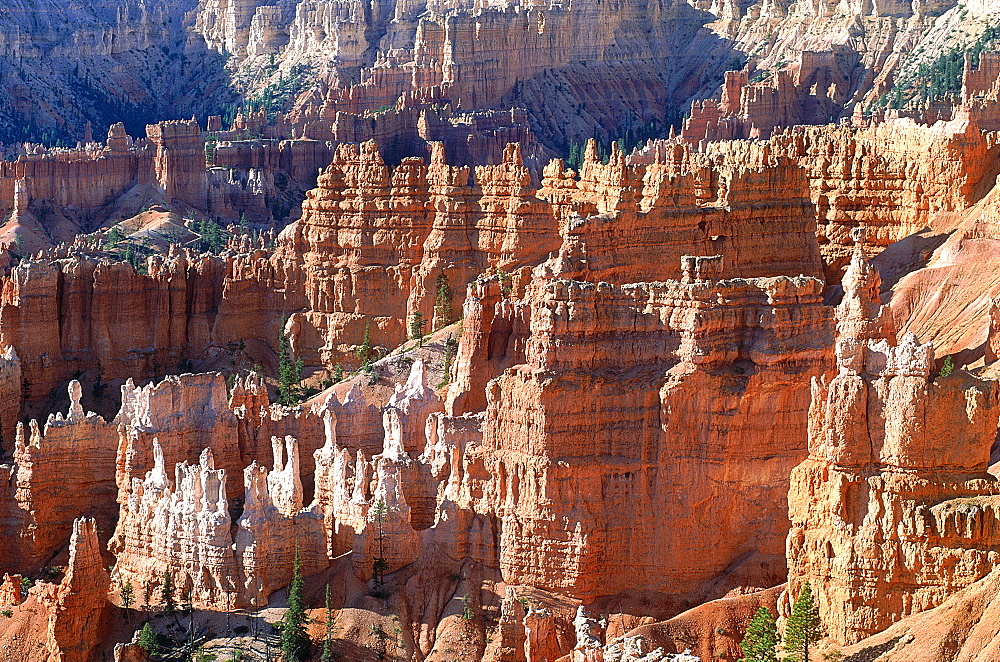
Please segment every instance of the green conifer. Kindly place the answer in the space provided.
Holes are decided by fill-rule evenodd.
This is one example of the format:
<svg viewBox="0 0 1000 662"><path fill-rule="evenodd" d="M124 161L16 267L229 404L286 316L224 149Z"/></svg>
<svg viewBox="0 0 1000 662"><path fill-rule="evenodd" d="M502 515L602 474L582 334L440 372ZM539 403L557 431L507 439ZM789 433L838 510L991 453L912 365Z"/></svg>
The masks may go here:
<svg viewBox="0 0 1000 662"><path fill-rule="evenodd" d="M787 621L783 645L783 649L789 654L786 660L795 660L801 662L809 662L809 646L819 640L821 633L821 621L810 583L806 581L795 603L792 612Z"/></svg>
<svg viewBox="0 0 1000 662"><path fill-rule="evenodd" d="M304 660L309 656L310 642L305 626L308 621L303 595L304 582L302 577L299 554L296 548L293 566L293 575L288 594L287 609L282 621L281 646L282 655L285 662L292 662Z"/></svg>
<svg viewBox="0 0 1000 662"><path fill-rule="evenodd" d="M171 572L168 570L164 570L163 581L161 588L161 601L164 607L165 613L170 614L174 613L176 610L173 594L173 582Z"/></svg>
<svg viewBox="0 0 1000 662"><path fill-rule="evenodd" d="M761 607L755 615L747 629L745 636L741 644L743 655L741 662L776 662L777 630L775 618L766 607Z"/></svg>

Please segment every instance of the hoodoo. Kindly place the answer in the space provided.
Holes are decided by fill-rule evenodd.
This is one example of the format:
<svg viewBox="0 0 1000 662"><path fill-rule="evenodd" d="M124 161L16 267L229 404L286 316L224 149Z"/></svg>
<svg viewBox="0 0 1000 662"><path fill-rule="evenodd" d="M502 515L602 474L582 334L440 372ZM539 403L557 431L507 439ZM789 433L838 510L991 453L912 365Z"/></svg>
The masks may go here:
<svg viewBox="0 0 1000 662"><path fill-rule="evenodd" d="M335 0L45 0L0 11L0 390L0 662L156 662L169 660L471 662L639 662L756 661L983 662L1000 658L996 612L1000 599L1000 215L1000 9L982 0L767 1Z"/></svg>

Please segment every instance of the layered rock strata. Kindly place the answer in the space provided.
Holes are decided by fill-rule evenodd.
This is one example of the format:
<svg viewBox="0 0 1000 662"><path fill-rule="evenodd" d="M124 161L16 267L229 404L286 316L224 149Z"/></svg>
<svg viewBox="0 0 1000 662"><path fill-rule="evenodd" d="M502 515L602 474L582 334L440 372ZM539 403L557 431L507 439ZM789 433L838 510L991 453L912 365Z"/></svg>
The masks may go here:
<svg viewBox="0 0 1000 662"><path fill-rule="evenodd" d="M65 576L59 584L38 582L29 590L25 601L13 607L0 624L0 639L3 643L3 659L30 659L45 662L84 662L97 658L108 630L111 605L107 599L110 586L109 576L101 556L96 524L93 519L79 518L73 522L68 565Z"/></svg>
<svg viewBox="0 0 1000 662"><path fill-rule="evenodd" d="M4 552L1 564L6 570L35 570L68 542L75 518L84 515L91 517L105 540L113 528L117 515L115 504L114 461L117 433L98 414L86 413L80 403L81 391L79 382L72 381L69 388L70 406L67 414L50 415L42 428L34 419L28 425L18 424L8 482L15 489L0 500L0 508L3 512L0 541Z"/></svg>
<svg viewBox="0 0 1000 662"><path fill-rule="evenodd" d="M0 305L0 340L14 347L21 359L21 373L31 386L26 399L40 399L76 374L85 373L91 383L106 384L116 379L148 379L176 371L186 359L199 359L223 352L229 344L259 339L269 344L280 334L282 305L298 305L296 296L285 297L282 286L269 287L273 281L283 282L284 265L267 263L260 249L248 245L247 252L222 258L172 248L166 255L150 257L145 274L124 263L112 261L82 246L35 260L22 260L3 281ZM262 317L248 323L244 310L261 310Z"/></svg>
<svg viewBox="0 0 1000 662"><path fill-rule="evenodd" d="M768 141L774 154L796 160L809 179L809 195L817 221L816 231L828 281L838 282L853 250L852 230L864 229L862 243L870 259L894 242L930 227L941 232L954 229L954 220L940 213L962 210L981 199L992 187L990 164L996 153L995 139L982 131L967 114L961 114L951 121L923 127L910 119L897 119L863 129L847 126L797 127L777 133ZM745 149L740 141L707 144L708 153Z"/></svg>
<svg viewBox="0 0 1000 662"><path fill-rule="evenodd" d="M795 595L805 581L810 581L817 595L820 614L830 637L840 643L853 643L882 630L904 616L935 607L956 591L988 574L1000 549L997 507L1000 502L1000 483L986 472L1000 412L996 384L959 370L948 376L932 377L935 353L929 344L921 345L913 334L906 334L897 346L875 337L861 326L841 324L837 345L838 374L832 379L813 379L809 421L809 458L792 472L788 503L792 527L788 537L789 595ZM842 318L855 306L845 299Z"/></svg>
<svg viewBox="0 0 1000 662"><path fill-rule="evenodd" d="M274 469L270 472L255 463L244 471L244 495L240 517L231 516L224 470L215 468L212 450L203 450L197 465L177 464L173 482L166 474L162 449L154 440L154 466L143 479L134 478L122 490L120 519L109 549L118 557L114 581L140 587L144 595L158 594L167 575L181 594L188 595L194 605L226 609L265 605L270 592L290 582L294 557L298 553L304 575L325 567L322 518L310 509L303 510L297 444L289 437L286 450L279 442L274 445Z"/></svg>
<svg viewBox="0 0 1000 662"><path fill-rule="evenodd" d="M443 324L436 298L443 273L451 293L450 310L457 314L467 282L494 268L513 273L558 251L563 256L558 273L567 277L624 282L680 278L679 257L686 253L728 253L726 275L757 276L768 274L819 275L821 269L812 234L805 179L792 163L752 147L717 159L702 158L681 147L651 157L648 163L629 166L617 150L608 165L601 164L591 143L579 182L557 160L548 165L541 189L535 195L517 145L507 146L503 164L476 168L474 186L469 186L469 170L445 165L441 148L434 149L429 167L412 158L390 173L373 144L342 148L305 203L303 219L288 230L286 249L302 256L303 272L317 275L307 284L308 312L292 316L308 361L318 344L319 358L329 364L359 342L368 326L373 341L391 347L405 340L408 320L418 312L435 327ZM783 190L786 202L755 204L759 190ZM363 309L372 296L383 302L381 310L407 310L405 318ZM634 239L622 245L618 240L627 226ZM387 255L389 245L404 249Z"/></svg>
<svg viewBox="0 0 1000 662"><path fill-rule="evenodd" d="M504 510L499 562L506 581L545 587L587 599L627 591L637 583L674 596L697 593L707 581L754 549L763 563L763 582L779 580L783 515L759 507L764 502L780 503L780 491L784 473L805 448L793 441L803 432L807 394L795 382L825 369L830 318L819 303L820 283L808 278L781 278L615 286L556 280L538 284L532 298L493 318L493 330L508 327L506 351L523 351L523 359L488 386L482 448L466 458L481 457L488 474L508 477L498 485L466 472L462 497L483 508L473 495L480 491ZM692 472L705 472L705 460L717 467L726 487L706 476L707 483L690 483ZM743 512L752 505L760 515L753 526L726 520L721 514ZM680 539L671 534L677 522L690 519L700 535ZM735 476L752 463L757 478L728 484L721 475ZM470 328L462 338L481 339L494 334ZM709 422L717 416L734 422L719 430ZM630 518L613 516L617 508L630 510ZM622 333L629 337L627 354L621 351ZM696 515L703 509L714 514L710 521ZM758 428L751 422L767 418L768 426ZM702 399L721 390L730 396ZM759 481L760 471L767 471L773 479ZM740 438L756 439L750 446L737 443ZM579 425L584 420L600 421L599 426ZM768 406L768 416L750 415ZM594 328L597 319L608 326Z"/></svg>

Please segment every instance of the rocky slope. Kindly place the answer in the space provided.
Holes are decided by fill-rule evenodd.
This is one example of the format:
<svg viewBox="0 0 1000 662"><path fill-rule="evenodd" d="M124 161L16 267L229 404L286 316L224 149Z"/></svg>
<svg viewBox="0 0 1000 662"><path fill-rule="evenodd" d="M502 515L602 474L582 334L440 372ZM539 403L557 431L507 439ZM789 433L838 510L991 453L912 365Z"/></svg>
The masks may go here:
<svg viewBox="0 0 1000 662"><path fill-rule="evenodd" d="M0 31L4 35L0 55L4 65L0 80L6 93L0 109L0 134L4 141L70 139L74 142L84 139L88 122L94 126L94 135L101 137L108 126L123 120L132 134L138 134L146 122L205 114L236 98L221 57L191 30L185 15L196 8L195 2L129 1L105 0L85 3L45 0L38 2L14 2L5 4L0 15Z"/></svg>
<svg viewBox="0 0 1000 662"><path fill-rule="evenodd" d="M550 149L563 151L596 135L607 143L619 137L643 138L663 133L686 112L691 101L715 95L725 70L747 69L772 78L722 102L722 115L731 119L730 138L801 122L824 122L868 108L891 89L897 72L902 76L956 44L969 48L997 16L989 3L957 3L952 0L839 5L833 2L709 2L705 0L610 3L577 0L571 3L506 1L489 3L394 0L375 3L233 0L102 2L84 7L50 0L34 17L24 4L10 5L0 17L8 91L6 139L53 137L84 139L88 120L98 137L119 117L128 117L130 133L139 133L143 122L234 109L262 111L290 132L329 139L358 121L383 123L385 129L353 140L377 138L405 157L443 107L479 123L474 111L524 109L523 121L499 120L505 131L517 130L526 144L533 134ZM467 154L475 162L490 150L481 145ZM797 62L788 80L777 74Z"/></svg>

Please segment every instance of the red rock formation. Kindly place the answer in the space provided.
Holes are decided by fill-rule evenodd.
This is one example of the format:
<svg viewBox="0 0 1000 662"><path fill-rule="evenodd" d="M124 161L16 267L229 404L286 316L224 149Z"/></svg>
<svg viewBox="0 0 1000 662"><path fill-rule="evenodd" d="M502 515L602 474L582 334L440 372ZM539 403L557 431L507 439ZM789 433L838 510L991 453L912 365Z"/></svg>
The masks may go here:
<svg viewBox="0 0 1000 662"><path fill-rule="evenodd" d="M1000 589L1000 572L994 570L983 579L961 590L937 607L905 618L884 631L842 650L845 655L879 655L879 659L888 662L938 662L946 659L955 662L982 662L1000 657L998 642L998 593Z"/></svg>
<svg viewBox="0 0 1000 662"><path fill-rule="evenodd" d="M839 280L853 250L852 230L864 228L862 243L866 256L871 258L892 243L929 227L943 231L955 228L945 216L935 218L938 212L963 210L987 193L988 167L994 148L992 141L967 115L959 114L953 121L928 127L919 125L909 119L898 119L862 129L847 127L797 127L775 135L770 142L775 152L798 160L809 178L810 196L815 208L818 238L829 282ZM728 151L740 143L709 144L708 151Z"/></svg>
<svg viewBox="0 0 1000 662"><path fill-rule="evenodd" d="M102 636L108 625L108 613L110 606L107 600L110 582L108 573L104 566L99 544L97 526L94 520L81 518L74 522L71 540L69 561L66 574L59 586L54 613L49 618L49 636L58 649L62 660L87 660L94 656L102 641Z"/></svg>
<svg viewBox="0 0 1000 662"><path fill-rule="evenodd" d="M341 67L347 62L360 69L360 83L314 86L300 95L288 119L311 135L334 122L361 125L388 124L411 108L436 113L435 106L461 111L512 107L527 108L535 131L541 129L550 144L564 144L593 134L595 126L608 133L618 130L628 118L643 124L654 118L663 123L666 102L682 84L682 75L664 80L663 67L666 60L683 69L720 68L723 63L683 63L675 56L693 37L703 21L688 6L589 5L569 8L503 3L489 6L433 3L417 16L407 4L367 13L348 3L325 15L323 22L339 18L320 31L299 24L282 52L289 61L299 61L309 52L337 52ZM212 43L221 44L233 39L220 36L219 7L207 7L203 19ZM270 30L282 31L280 17L270 13L257 19ZM383 44L393 44L387 52L368 42L374 31L387 35ZM252 71L257 68L252 50L237 58ZM372 138L391 143L393 136L364 135L353 138L336 137L356 141ZM367 47L379 52L375 66L362 54ZM412 123L404 121L403 141L412 133ZM327 45L321 35L342 35ZM551 106L577 110L571 113L559 112Z"/></svg>
<svg viewBox="0 0 1000 662"><path fill-rule="evenodd" d="M5 573L2 583L0 583L0 606L7 607L20 604L25 598L25 591L22 582L23 576L16 574L13 575Z"/></svg>
<svg viewBox="0 0 1000 662"><path fill-rule="evenodd" d="M564 176L558 161L548 166L540 195L552 201L565 225L556 275L583 280L619 283L680 279L680 257L686 254L727 256L717 278L774 275L820 275L821 269L810 218L807 183L800 169L788 158L774 155L770 147L743 143L731 152L712 160L675 144L632 165L614 146L608 165L597 160L596 144L590 142L578 185Z"/></svg>
<svg viewBox="0 0 1000 662"><path fill-rule="evenodd" d="M768 138L777 130L801 124L827 124L842 112L850 85L850 72L843 72L833 51L817 52L801 51L796 63L788 69L769 73L764 70L764 81L751 84L748 70L726 72L720 101L708 100L693 103L689 117L685 119L680 135L683 141L695 146L702 141Z"/></svg>
<svg viewBox="0 0 1000 662"><path fill-rule="evenodd" d="M16 486L16 492L0 504L6 514L2 540L4 551L0 564L11 570L34 570L66 544L76 518L83 515L93 518L105 541L117 516L114 500L114 457L117 435L114 428L94 413L85 413L80 403L80 384L74 380L70 385L70 407L67 415L50 415L42 430L34 419L27 427L18 423L14 452L14 466L10 479Z"/></svg>
<svg viewBox="0 0 1000 662"><path fill-rule="evenodd" d="M844 275L842 283L844 294L841 304L836 308L837 332L839 337L861 341L886 339L891 343L895 343L895 329L888 306L881 305L881 278L876 270L865 258L860 240L863 230L859 228L853 232L856 242L855 249Z"/></svg>
<svg viewBox="0 0 1000 662"><path fill-rule="evenodd" d="M0 652L5 660L23 659L44 662L88 662L94 658L108 629L110 604L107 600L110 582L101 556L96 524L92 519L80 518L73 523L68 570L60 585L38 583L30 590L26 601L14 608L11 616L0 621Z"/></svg>
<svg viewBox="0 0 1000 662"><path fill-rule="evenodd" d="M217 372L166 377L157 383L135 388L129 381L122 388L122 406L114 421L118 429L117 482L119 489L126 489L133 479L141 479L153 465L153 439L159 442L167 467L182 462L196 462L204 449L211 449L216 467L227 472L227 490L236 495L243 490L242 471L252 462L265 463L272 457L271 437L290 435L300 438L303 452L310 454L324 444L322 416L300 407L293 409L269 405L261 380L251 375L242 383L234 386L232 401L227 401L225 378ZM311 475L313 470L312 457L303 460L300 475Z"/></svg>
<svg viewBox="0 0 1000 662"><path fill-rule="evenodd" d="M747 627L759 608L763 607L775 614L781 586L746 595L732 595L700 605L666 621L641 625L614 639L609 638L603 649L604 660L619 660L623 662L639 659L676 659L681 662L685 659L666 656L694 653L693 659L741 659L743 651L739 647Z"/></svg>
<svg viewBox="0 0 1000 662"><path fill-rule="evenodd" d="M461 170L451 171L440 160L440 149L430 172L420 159L406 159L391 175L372 142L360 147L343 146L303 205L304 217L290 232L288 248L301 257L304 273L311 274L306 289L310 312L291 318L303 337L299 342L308 361L317 348L323 363L334 364L361 341L367 325L374 343L393 347L407 338L407 323L413 311L420 310L427 319L433 319L435 287L443 259L452 251L465 253L454 272L448 275L453 292L460 293L468 279L494 266L508 269L536 261L557 244L557 227L544 202L532 195L529 176L516 146L510 146L501 165L477 168L478 189L470 189ZM445 237L453 232L463 236L464 245L444 247ZM474 196L479 200L463 209L461 199ZM439 199L437 214L427 203ZM459 204L445 206L445 195ZM378 310L365 310L378 299ZM415 299L408 307L409 292Z"/></svg>
<svg viewBox="0 0 1000 662"><path fill-rule="evenodd" d="M174 121L155 124L146 126L147 136L156 148L154 164L157 179L168 202L178 201L195 209L206 209L207 183L205 169L205 147L200 128L194 119L187 121Z"/></svg>
<svg viewBox="0 0 1000 662"><path fill-rule="evenodd" d="M734 476L745 461L761 468L762 453L790 464L805 450L794 441L804 428L805 390L788 386L787 375L822 370L827 356L821 338L829 332L829 319L818 303L819 283L810 279L779 279L610 286L557 281L539 287L531 304L531 333L525 348L526 364L507 371L489 387L482 456L490 475L508 475L509 484L489 500L505 504L500 551L500 566L507 582L541 586L587 599L622 592L640 584L679 597L700 591L705 582L751 549L777 561L784 524L780 511L760 518L752 531L743 520L728 522L724 514L744 511L732 499L780 503L780 486L769 497L760 492L780 483L787 466L767 465L773 479L734 483L721 490L690 485L695 468L675 458L710 456L721 460L720 470ZM672 507L678 497L698 502L713 518L696 524L699 535L681 540L672 535L687 509ZM757 332L764 342L742 346L743 332L729 325L765 321ZM714 415L746 423L717 431L708 422ZM631 329L630 353L621 352L621 329ZM469 473L467 490L493 492ZM754 437L753 449L737 444L749 454L734 452L734 441ZM764 403L773 410L761 419L746 416ZM600 428L579 427L582 420L601 420ZM720 300L732 301L733 310L708 304ZM616 507L630 510L630 518L615 518ZM588 495L601 495L602 508L594 508ZM659 476L655 487L644 482L653 471ZM592 457L605 457L599 469L589 462ZM734 395L722 400L716 394L723 388ZM770 580L779 579L781 569L772 567ZM594 320L605 320L606 328L595 330ZM733 314L744 306L759 313ZM768 426L758 428L751 421L765 419ZM647 521L641 513L658 513Z"/></svg>
<svg viewBox="0 0 1000 662"><path fill-rule="evenodd" d="M1000 299L990 299L989 312L988 333L984 359L987 364L994 364L1000 357Z"/></svg>
<svg viewBox="0 0 1000 662"><path fill-rule="evenodd" d="M789 495L791 526L787 548L789 576L788 595L796 595L807 579L813 585L828 636L840 643L854 643L885 628L904 616L939 605L951 594L985 576L1000 545L996 522L1000 485L986 471L1000 413L996 384L962 371L932 380L933 350L908 333L897 346L870 338L862 325L842 326L837 348L839 374L831 380L813 379L809 424L809 459L793 470ZM840 314L859 309L855 301L845 300ZM845 286L845 290L861 294L856 287Z"/></svg>
<svg viewBox="0 0 1000 662"><path fill-rule="evenodd" d="M16 427L20 419L21 401L23 386L21 371L20 360L13 347L6 347L0 358L0 448L6 450L12 448Z"/></svg>
<svg viewBox="0 0 1000 662"><path fill-rule="evenodd" d="M149 379L174 370L186 359L207 357L210 346L222 351L229 344L259 339L270 346L279 335L282 305L297 305L298 297L271 283L284 281L284 265L271 266L257 252L226 258L198 255L172 249L168 255L151 257L146 275L127 265L89 256L86 251L68 258L21 262L3 282L0 303L0 343L13 346L21 358L21 372L30 385L29 400L43 397L79 372L86 372L92 381L107 383L117 379ZM240 311L259 310L262 317L251 322Z"/></svg>

